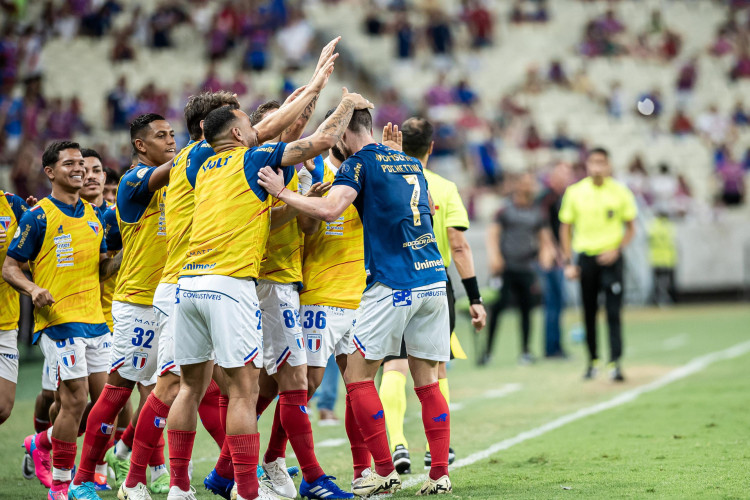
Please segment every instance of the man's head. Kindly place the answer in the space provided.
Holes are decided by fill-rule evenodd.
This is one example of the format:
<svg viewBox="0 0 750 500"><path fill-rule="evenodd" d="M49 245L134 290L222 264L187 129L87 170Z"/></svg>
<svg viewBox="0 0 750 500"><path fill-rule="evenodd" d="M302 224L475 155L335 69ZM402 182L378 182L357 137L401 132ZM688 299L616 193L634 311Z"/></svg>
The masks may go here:
<svg viewBox="0 0 750 500"><path fill-rule="evenodd" d="M255 126L259 123L265 118L276 111L281 108L281 104L275 100L271 100L266 102L259 105L250 115L250 120L252 125Z"/></svg>
<svg viewBox="0 0 750 500"><path fill-rule="evenodd" d="M334 146L330 148L330 155L334 157L338 162L343 162L346 158L342 151L339 149L338 145L334 145ZM324 119L328 119L335 111L336 108L330 108L326 114Z"/></svg>
<svg viewBox="0 0 750 500"><path fill-rule="evenodd" d="M404 153L408 155L419 159L424 160L431 154L433 145L432 136L433 138L433 127L430 122L423 118L413 117L408 119L402 124L401 129L403 140L402 144Z"/></svg>
<svg viewBox="0 0 750 500"><path fill-rule="evenodd" d="M561 161L556 163L549 175L548 182L551 189L558 194L562 194L565 190L573 181L573 170L569 162Z"/></svg>
<svg viewBox="0 0 750 500"><path fill-rule="evenodd" d="M526 172L519 175L515 180L513 187L513 191L516 196L528 200L533 199L536 185L536 181L534 177L531 173Z"/></svg>
<svg viewBox="0 0 750 500"><path fill-rule="evenodd" d="M45 150L42 157L43 168L45 173L53 185L68 192L79 192L83 186L85 175L84 160L81 154L79 143L68 141L58 141L50 144Z"/></svg>
<svg viewBox="0 0 750 500"><path fill-rule="evenodd" d="M153 166L157 166L166 163L174 157L176 153L176 143L174 139L174 131L165 118L160 115L153 113L148 113L137 117L130 125L130 129L131 143L140 160L146 160Z"/></svg>
<svg viewBox="0 0 750 500"><path fill-rule="evenodd" d="M190 96L184 108L184 115L191 140L196 141L203 139L203 132L201 124L209 113L213 110L225 105L238 109L241 107L236 95L228 91L220 91L216 92L203 92L199 94Z"/></svg>
<svg viewBox="0 0 750 500"><path fill-rule="evenodd" d="M102 159L98 152L92 149L86 148L82 148L80 151L84 161L85 175L83 187L79 195L88 202L96 203L102 194L106 176L103 170Z"/></svg>
<svg viewBox="0 0 750 500"><path fill-rule="evenodd" d="M587 174L596 182L602 182L611 172L609 161L609 154L607 150L600 147L589 150L586 162Z"/></svg>
<svg viewBox="0 0 750 500"><path fill-rule="evenodd" d="M234 147L238 146L253 147L257 144L257 131L253 128L249 116L240 109L235 109L230 106L225 105L210 112L206 117L204 121L203 130L205 139L214 150L218 151L221 146L225 150L227 146Z"/></svg>
<svg viewBox="0 0 750 500"><path fill-rule="evenodd" d="M106 176L104 188L103 193L104 200L113 205L116 201L117 192L120 179L120 175L112 169L105 167L104 170Z"/></svg>
<svg viewBox="0 0 750 500"><path fill-rule="evenodd" d="M348 126L337 145L341 151L347 158L361 149L363 140L369 142L372 138L372 128L373 120L369 109L354 110Z"/></svg>

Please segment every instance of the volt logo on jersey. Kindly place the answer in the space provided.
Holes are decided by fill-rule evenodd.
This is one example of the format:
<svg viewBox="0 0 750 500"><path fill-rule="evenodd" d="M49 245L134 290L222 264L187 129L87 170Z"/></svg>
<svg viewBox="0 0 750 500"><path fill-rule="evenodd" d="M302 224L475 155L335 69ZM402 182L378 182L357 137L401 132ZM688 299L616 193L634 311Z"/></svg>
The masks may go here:
<svg viewBox="0 0 750 500"><path fill-rule="evenodd" d="M155 417L154 419L154 423L155 427L162 429L166 427L167 419L162 417Z"/></svg>
<svg viewBox="0 0 750 500"><path fill-rule="evenodd" d="M101 423L100 429L102 433L103 434L107 435L111 435L113 432L114 426L109 424L103 423Z"/></svg>
<svg viewBox="0 0 750 500"><path fill-rule="evenodd" d="M412 306L412 294L411 290L393 290L393 306L397 307Z"/></svg>
<svg viewBox="0 0 750 500"><path fill-rule="evenodd" d="M75 366L76 362L76 356L74 350L69 350L61 353L61 361L63 365L67 367L71 367Z"/></svg>
<svg viewBox="0 0 750 500"><path fill-rule="evenodd" d="M147 361L148 357L148 353L140 352L136 352L133 356L132 363L133 367L137 370L141 370L145 368Z"/></svg>
<svg viewBox="0 0 750 500"><path fill-rule="evenodd" d="M11 218L3 216L4 217L0 217L0 228L1 226L6 233L11 223Z"/></svg>
<svg viewBox="0 0 750 500"><path fill-rule="evenodd" d="M314 353L319 351L322 345L322 334L308 334L307 339L307 347L309 351Z"/></svg>

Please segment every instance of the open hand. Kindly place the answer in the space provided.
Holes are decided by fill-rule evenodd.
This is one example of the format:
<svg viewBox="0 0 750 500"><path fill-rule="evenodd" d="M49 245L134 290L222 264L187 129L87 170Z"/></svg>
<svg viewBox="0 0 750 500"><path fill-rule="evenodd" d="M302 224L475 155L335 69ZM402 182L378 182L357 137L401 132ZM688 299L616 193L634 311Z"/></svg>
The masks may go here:
<svg viewBox="0 0 750 500"><path fill-rule="evenodd" d="M284 178L280 170L265 165L258 173L259 180L258 183L262 187L270 194L275 197L285 188Z"/></svg>
<svg viewBox="0 0 750 500"><path fill-rule="evenodd" d="M385 127L384 125L383 131L383 135L381 143L392 149L403 151L402 142L403 144L403 134L399 129L397 125L394 125L389 121Z"/></svg>
<svg viewBox="0 0 750 500"><path fill-rule="evenodd" d="M371 109L375 106L368 100L359 94L355 93L350 93L346 87L342 87L342 101L347 99L353 102L354 106L356 110L365 109Z"/></svg>
<svg viewBox="0 0 750 500"><path fill-rule="evenodd" d="M322 197L331 189L332 185L330 182L319 182L312 185L305 195L305 196L310 197Z"/></svg>

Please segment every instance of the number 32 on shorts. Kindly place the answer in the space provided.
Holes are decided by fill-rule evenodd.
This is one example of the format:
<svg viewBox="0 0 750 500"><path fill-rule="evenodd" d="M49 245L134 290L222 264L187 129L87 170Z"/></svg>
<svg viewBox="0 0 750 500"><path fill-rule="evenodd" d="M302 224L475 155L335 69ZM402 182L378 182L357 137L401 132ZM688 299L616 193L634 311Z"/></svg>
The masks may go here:
<svg viewBox="0 0 750 500"><path fill-rule="evenodd" d="M131 340L133 346L146 348L150 348L152 347L151 343L156 333L152 330L145 330L138 327L134 329L135 336Z"/></svg>

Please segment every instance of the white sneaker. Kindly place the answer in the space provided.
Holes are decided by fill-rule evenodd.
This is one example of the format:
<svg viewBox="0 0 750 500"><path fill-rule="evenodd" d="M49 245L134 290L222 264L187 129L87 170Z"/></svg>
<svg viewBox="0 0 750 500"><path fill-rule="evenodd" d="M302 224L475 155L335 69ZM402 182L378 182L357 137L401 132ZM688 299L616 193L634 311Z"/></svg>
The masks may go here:
<svg viewBox="0 0 750 500"><path fill-rule="evenodd" d="M373 470L369 468L362 471L361 476L356 478L352 480L351 484L352 486L352 490L354 490L355 486L361 483L363 479L367 478L368 476L372 474Z"/></svg>
<svg viewBox="0 0 750 500"><path fill-rule="evenodd" d="M123 482L120 487L117 494L117 498L120 500L152 500L150 495L148 489L144 483L138 483L135 487L131 488L127 488Z"/></svg>
<svg viewBox="0 0 750 500"><path fill-rule="evenodd" d="M416 496L444 494L452 493L452 485L449 476L445 475L436 480L433 480L429 478L425 481Z"/></svg>
<svg viewBox="0 0 750 500"><path fill-rule="evenodd" d="M385 478L373 471L369 474L358 479L359 482L355 485L353 483L352 493L358 496L368 496L378 494L393 493L401 488L401 482L400 477L395 469Z"/></svg>
<svg viewBox="0 0 750 500"><path fill-rule="evenodd" d="M172 486L169 491L168 495L167 500L197 500L195 488L191 486L189 491L184 491L176 486Z"/></svg>
<svg viewBox="0 0 750 500"><path fill-rule="evenodd" d="M232 491L231 498L233 500L278 500L284 497L281 497L276 494L267 486L259 482L258 495L255 499L245 499L237 494L236 484Z"/></svg>
<svg viewBox="0 0 750 500"><path fill-rule="evenodd" d="M297 490L295 485L287 470L285 458L281 457L270 463L263 461L262 466L269 479L268 481L261 481L260 484L265 485L271 489L276 494L282 497L292 499L296 498L297 494Z"/></svg>

